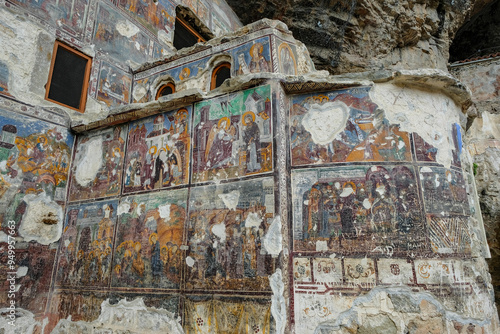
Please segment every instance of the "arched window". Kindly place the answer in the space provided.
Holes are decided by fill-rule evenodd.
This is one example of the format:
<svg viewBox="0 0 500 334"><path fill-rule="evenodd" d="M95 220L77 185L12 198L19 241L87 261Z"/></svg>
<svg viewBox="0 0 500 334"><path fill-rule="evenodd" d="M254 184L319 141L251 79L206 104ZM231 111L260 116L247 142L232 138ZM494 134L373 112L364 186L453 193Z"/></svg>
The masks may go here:
<svg viewBox="0 0 500 334"><path fill-rule="evenodd" d="M160 97L169 95L175 93L175 86L173 83L169 82L161 86L157 92L156 96L156 100L158 100Z"/></svg>
<svg viewBox="0 0 500 334"><path fill-rule="evenodd" d="M231 77L231 67L230 63L226 62L219 65L214 69L212 73L211 84L211 90L212 90L222 85L223 82L227 79Z"/></svg>

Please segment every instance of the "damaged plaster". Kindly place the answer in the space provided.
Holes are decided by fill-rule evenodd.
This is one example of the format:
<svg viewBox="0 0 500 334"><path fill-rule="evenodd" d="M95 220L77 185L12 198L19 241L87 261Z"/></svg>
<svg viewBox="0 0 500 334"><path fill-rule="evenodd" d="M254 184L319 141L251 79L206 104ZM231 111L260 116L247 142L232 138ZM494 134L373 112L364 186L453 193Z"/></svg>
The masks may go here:
<svg viewBox="0 0 500 334"><path fill-rule="evenodd" d="M101 167L103 163L102 157L103 153L102 148L103 140L101 136L96 136L91 138L90 138L88 142L82 144L81 151L82 153L77 161L77 165L75 174L75 178L78 183L83 187L87 186L93 182L96 177L97 173Z"/></svg>
<svg viewBox="0 0 500 334"><path fill-rule="evenodd" d="M460 120L461 106L457 105L452 99L441 93L408 88L390 83L382 83L374 85L370 93L370 97L384 112L388 120L393 124L399 124L400 130L408 132L414 132L420 135L425 141L433 146L437 149L436 161L448 168L451 164L453 157L451 149L453 146L452 136L454 123L460 124ZM436 124L442 125L437 128Z"/></svg>
<svg viewBox="0 0 500 334"><path fill-rule="evenodd" d="M27 204L26 211L23 217L19 230L20 235L27 241L34 240L41 244L46 245L58 241L60 238L62 233L63 217L63 210L61 206L50 199L48 195L43 192L37 195L29 194L24 197L24 200Z"/></svg>

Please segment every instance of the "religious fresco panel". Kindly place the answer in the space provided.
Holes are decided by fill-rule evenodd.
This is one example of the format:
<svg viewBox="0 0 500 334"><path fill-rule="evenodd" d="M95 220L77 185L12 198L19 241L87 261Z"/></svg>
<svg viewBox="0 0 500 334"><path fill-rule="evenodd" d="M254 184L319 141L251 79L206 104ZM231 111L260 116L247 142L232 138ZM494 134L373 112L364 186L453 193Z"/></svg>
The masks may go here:
<svg viewBox="0 0 500 334"><path fill-rule="evenodd" d="M61 1L55 0L9 0L7 1L24 8L31 13L46 22L63 29L66 32L76 37L80 37L83 35L87 19L89 8L89 1L87 0Z"/></svg>
<svg viewBox="0 0 500 334"><path fill-rule="evenodd" d="M254 73L273 72L271 57L269 37L265 37L254 40L243 45L230 50L234 63L234 67L232 70L234 76L245 74Z"/></svg>
<svg viewBox="0 0 500 334"><path fill-rule="evenodd" d="M272 178L264 178L221 185L192 188L190 196L187 241L189 248L186 260L187 267L186 274L186 289L191 290L214 291L269 291L269 275L274 273L276 265L276 259L266 252L266 236L274 216L274 182Z"/></svg>
<svg viewBox="0 0 500 334"><path fill-rule="evenodd" d="M292 176L294 251L357 253L371 252L375 255L390 255L401 252L424 251L427 247L423 231L425 222L422 216L418 196L417 184L413 167L403 166L346 166L333 168L294 170Z"/></svg>
<svg viewBox="0 0 500 334"><path fill-rule="evenodd" d="M10 282L6 273L26 270L26 275L16 278L16 284L20 287L15 296L16 306L23 308L37 315L42 315L45 311L46 304L48 299L49 291L51 283L51 277L56 253L56 249L36 243L16 243L15 255L16 269L12 270L8 264L9 255L7 247L0 246L0 305L8 305L9 301L8 296Z"/></svg>
<svg viewBox="0 0 500 334"><path fill-rule="evenodd" d="M27 195L33 200L45 198L63 205L66 198L66 188L71 158L71 151L74 139L73 135L65 128L27 116L19 115L9 111L0 109L0 221L6 223L10 219L20 223L27 204Z"/></svg>
<svg viewBox="0 0 500 334"><path fill-rule="evenodd" d="M132 80L132 76L126 73L122 70L114 66L104 62L102 62L99 74L97 93L97 99L106 103L107 106L114 107L125 104L129 104Z"/></svg>
<svg viewBox="0 0 500 334"><path fill-rule="evenodd" d="M70 189L69 192L69 201L76 201L114 196L120 194L121 186L121 180L125 150L125 144L127 125L108 128L87 133L78 137L74 155L74 160L72 165Z"/></svg>
<svg viewBox="0 0 500 334"><path fill-rule="evenodd" d="M72 321L82 321L91 322L99 318L101 311L101 305L108 297L107 293L95 291L80 291L72 289L70 290L57 290L52 294L48 311L48 315L50 323L48 327L55 326L60 319L67 319L70 315Z"/></svg>
<svg viewBox="0 0 500 334"><path fill-rule="evenodd" d="M316 94L299 95L293 97L290 113L290 135L292 166L338 162L373 161L411 161L411 154L409 134L399 130L399 126L390 124L376 104L369 97L369 87L359 87Z"/></svg>
<svg viewBox="0 0 500 334"><path fill-rule="evenodd" d="M56 273L56 287L87 287L104 288L109 286L114 235L118 200L109 200L68 206L66 219L61 240Z"/></svg>
<svg viewBox="0 0 500 334"><path fill-rule="evenodd" d="M275 333L276 331L274 320L271 315L271 302L270 298L257 297L253 298L223 297L214 298L210 297L193 296L186 298L184 316L184 331L186 334L215 333Z"/></svg>
<svg viewBox="0 0 500 334"><path fill-rule="evenodd" d="M415 150L416 160L420 162L436 162L437 148L428 143L420 136L416 133L412 133ZM453 124L451 137L452 143L451 148L452 158L451 165L460 168L461 166L461 162L460 158L463 148L461 127L458 123Z"/></svg>
<svg viewBox="0 0 500 334"><path fill-rule="evenodd" d="M140 64L150 60L149 52L150 38L135 25L115 9L100 2L95 24L93 42L98 50L109 55L109 57L117 61L125 62L130 61Z"/></svg>
<svg viewBox="0 0 500 334"><path fill-rule="evenodd" d="M278 47L279 72L286 75L297 75L297 54L295 45L285 42L281 42Z"/></svg>
<svg viewBox="0 0 500 334"><path fill-rule="evenodd" d="M175 7L167 0L161 0L157 1L149 0L117 0L117 6L133 17L135 19L144 27L157 36L160 32L165 35L170 42L173 38L173 33L175 25Z"/></svg>
<svg viewBox="0 0 500 334"><path fill-rule="evenodd" d="M272 159L273 149L271 98L270 86L267 85L228 95L222 96L195 104L193 156L193 182L196 183L214 180L239 178L243 176L272 171L273 165Z"/></svg>
<svg viewBox="0 0 500 334"><path fill-rule="evenodd" d="M119 208L112 277L112 287L121 287L167 289L179 289L181 277L181 266L184 260L181 248L183 240L183 232L186 219L187 189L181 189L150 193L146 195L129 196L121 200Z"/></svg>
<svg viewBox="0 0 500 334"><path fill-rule="evenodd" d="M124 193L129 193L154 189L165 188L187 184L189 180L190 149L191 141L190 137L191 121L191 106L164 113L134 122L130 124L127 146L127 154L125 162Z"/></svg>
<svg viewBox="0 0 500 334"><path fill-rule="evenodd" d="M423 192L423 196L426 214L435 213L445 215L452 213L464 215L470 215L470 207L466 188L466 184L462 174L457 171L440 167L420 167L420 176Z"/></svg>

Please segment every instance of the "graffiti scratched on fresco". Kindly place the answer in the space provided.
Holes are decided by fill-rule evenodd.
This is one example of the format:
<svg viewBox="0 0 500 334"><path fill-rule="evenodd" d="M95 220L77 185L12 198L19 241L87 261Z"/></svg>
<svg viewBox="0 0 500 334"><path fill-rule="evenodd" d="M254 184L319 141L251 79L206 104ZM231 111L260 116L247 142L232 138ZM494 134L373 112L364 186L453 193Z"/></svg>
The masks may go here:
<svg viewBox="0 0 500 334"><path fill-rule="evenodd" d="M79 137L76 146L72 168L70 189L69 194L69 200L73 201L112 196L120 194L120 185L125 151L126 126L117 126L119 127L110 128L93 132Z"/></svg>
<svg viewBox="0 0 500 334"><path fill-rule="evenodd" d="M187 267L186 288L196 290L201 289L206 291L213 290L269 291L269 276L274 272L275 260L267 253L263 243L274 215L274 197L273 190L274 182L272 178L238 182L217 186L191 188L188 230L187 234L189 249L187 256Z"/></svg>
<svg viewBox="0 0 500 334"><path fill-rule="evenodd" d="M419 202L416 178L413 166L350 166L346 167L300 170L292 173L294 237L294 251L328 251L352 253L389 247L393 253L421 250L425 249L425 236L422 232L424 223Z"/></svg>
<svg viewBox="0 0 500 334"><path fill-rule="evenodd" d="M411 154L409 137L408 133L400 131L397 125L390 125L383 113L369 97L369 86L318 94L301 95L294 97L290 113L290 137L292 161L292 165L297 166L311 164L321 164L335 162L373 161L411 161Z"/></svg>
<svg viewBox="0 0 500 334"><path fill-rule="evenodd" d="M183 185L188 183L189 173L191 107L187 107L148 118L131 124L128 139L127 154L125 166L124 191L126 193Z"/></svg>
<svg viewBox="0 0 500 334"><path fill-rule="evenodd" d="M118 200L110 200L69 206L60 247L56 277L56 287L105 287L109 286L114 233Z"/></svg>
<svg viewBox="0 0 500 334"><path fill-rule="evenodd" d="M186 219L187 189L183 189L145 195L125 197L122 201L119 208L119 215L114 256L112 286L119 287L178 289L180 285L182 257L181 245L182 245L184 226Z"/></svg>
<svg viewBox="0 0 500 334"><path fill-rule="evenodd" d="M262 173L272 170L272 118L270 96L270 86L263 86L234 94L226 95L196 104L195 109L193 159L193 182L201 182L210 180L238 178L246 175Z"/></svg>

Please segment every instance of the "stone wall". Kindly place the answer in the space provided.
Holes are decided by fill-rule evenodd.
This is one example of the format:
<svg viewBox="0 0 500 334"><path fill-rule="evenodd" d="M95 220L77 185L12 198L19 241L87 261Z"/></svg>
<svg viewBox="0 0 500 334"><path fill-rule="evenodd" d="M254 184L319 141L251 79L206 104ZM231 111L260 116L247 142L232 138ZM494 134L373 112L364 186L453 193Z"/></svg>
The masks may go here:
<svg viewBox="0 0 500 334"><path fill-rule="evenodd" d="M451 69L451 73L464 83L471 89L474 106L469 112L469 122L470 126L467 133L467 140L469 147L469 151L474 163L474 170L478 193L486 231L488 243L491 251L491 257L488 261L492 275L492 282L495 287L497 304L500 298L499 251L500 253L498 234L500 218L500 180L499 176L500 156L500 108L499 99L500 77L500 62L497 58L475 62L455 63Z"/></svg>

